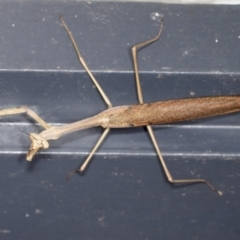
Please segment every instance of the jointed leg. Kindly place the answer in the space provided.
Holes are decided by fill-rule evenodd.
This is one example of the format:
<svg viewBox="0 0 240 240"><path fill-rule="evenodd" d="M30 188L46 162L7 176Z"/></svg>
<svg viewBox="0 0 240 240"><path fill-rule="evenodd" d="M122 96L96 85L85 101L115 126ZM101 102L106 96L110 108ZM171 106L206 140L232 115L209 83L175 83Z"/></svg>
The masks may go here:
<svg viewBox="0 0 240 240"><path fill-rule="evenodd" d="M78 57L79 61L82 65L95 85L97 88L100 94L106 103L108 107L109 108L113 107L109 99L91 72L82 56L81 55L80 51L72 34L65 22L62 16L63 15L60 15L60 19L69 36L71 40ZM76 172L82 172L85 170L91 159L94 154L103 141L106 136L110 130L109 128L106 128L102 134L98 141L89 155L80 168L73 171L69 174L68 179Z"/></svg>
<svg viewBox="0 0 240 240"><path fill-rule="evenodd" d="M91 159L94 154L105 138L109 132L110 130L110 128L106 128L102 134L98 141L87 158L83 163L80 168L73 171L68 175L68 179L76 172L83 172L85 170Z"/></svg>
<svg viewBox="0 0 240 240"><path fill-rule="evenodd" d="M78 57L79 61L82 65L95 85L97 88L100 94L106 103L109 108L113 107L110 101L105 93L101 87L98 82L93 75L87 65L85 61L81 55L81 54L78 48L74 38L71 32L65 22L62 16L63 15L60 15L60 19L70 38L72 42Z"/></svg>
<svg viewBox="0 0 240 240"><path fill-rule="evenodd" d="M204 179L183 179L177 180L173 179L162 156L159 148L157 143L151 126L147 125L147 129L152 140L154 146L159 158L161 164L167 177L168 181L174 184L179 184L204 183L208 185L211 189L219 195L222 195L222 192L217 190L208 182ZM140 81L138 67L137 54L137 50L142 47L147 45L159 39L163 28L164 19L162 18L159 32L157 36L153 38L146 41L140 43L136 45L132 48L132 52L134 67L136 81L138 98L139 98L139 102L142 103L144 102L143 99Z"/></svg>
<svg viewBox="0 0 240 240"><path fill-rule="evenodd" d="M46 123L43 119L30 109L28 107L24 106L16 108L2 109L0 111L0 116L3 116L17 114L25 113L31 117L43 127L43 128L48 129L51 127L51 126Z"/></svg>
<svg viewBox="0 0 240 240"><path fill-rule="evenodd" d="M143 102L143 97L141 87L139 73L138 68L137 51L138 49L156 41L159 39L163 29L164 19L162 16L160 28L157 36L148 40L142 42L133 46L132 50L132 54L134 67L135 76L137 88L137 91L139 102L140 103L142 104L144 101Z"/></svg>
<svg viewBox="0 0 240 240"><path fill-rule="evenodd" d="M148 131L152 140L154 146L159 158L161 164L163 168L167 178L169 182L173 183L174 184L180 184L203 183L207 184L211 189L212 190L218 194L218 195L222 195L222 192L214 188L209 182L204 179L181 179L179 180L173 179L170 173L162 156L159 148L157 143L151 126L147 126Z"/></svg>

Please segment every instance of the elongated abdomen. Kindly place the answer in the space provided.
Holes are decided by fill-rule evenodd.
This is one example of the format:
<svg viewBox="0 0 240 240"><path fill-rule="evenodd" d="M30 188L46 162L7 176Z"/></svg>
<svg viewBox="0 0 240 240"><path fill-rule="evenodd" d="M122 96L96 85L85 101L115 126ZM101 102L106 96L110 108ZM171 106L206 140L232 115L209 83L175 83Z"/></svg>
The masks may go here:
<svg viewBox="0 0 240 240"><path fill-rule="evenodd" d="M154 125L170 123L189 120L208 117L236 112L240 111L240 96L221 96L217 97L205 97L163 101L150 103L131 105L117 107L111 108L99 114L106 118L104 122L103 127L115 128L137 126Z"/></svg>

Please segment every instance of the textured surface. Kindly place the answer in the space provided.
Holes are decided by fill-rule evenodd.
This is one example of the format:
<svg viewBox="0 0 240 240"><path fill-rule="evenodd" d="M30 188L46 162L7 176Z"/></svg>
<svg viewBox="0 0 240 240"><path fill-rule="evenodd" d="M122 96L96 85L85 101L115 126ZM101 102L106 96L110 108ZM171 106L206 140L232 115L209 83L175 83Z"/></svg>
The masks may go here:
<svg viewBox="0 0 240 240"><path fill-rule="evenodd" d="M107 118L105 123L100 126L102 126L110 128L135 127L150 125L156 125L180 122L198 119L232 113L240 111L240 96L215 96L217 97L212 97L192 98L173 100L154 102L142 104L131 105L125 106L121 106L114 108L109 109L99 114L99 116Z"/></svg>
<svg viewBox="0 0 240 240"><path fill-rule="evenodd" d="M0 126L0 239L87 239L120 240L180 239L199 239L212 240L239 239L240 205L240 150L239 146L240 128L240 114L231 115L168 126L154 127L156 136L172 175L177 178L196 177L206 178L224 194L220 198L203 185L173 187L167 183L146 132L144 128L126 129L113 129L93 160L84 176L74 175L69 182L64 181L67 174L81 163L96 141L102 131L100 128L85 130L51 142L49 150L37 155L32 163L25 162L25 154L29 146L28 136L19 131L17 127L28 133L41 131L39 126L31 125L32 121L24 116L11 116L2 118ZM114 105L132 104L137 102L134 79L129 49L132 45L155 35L159 27L157 13L165 15L165 25L162 37L159 41L144 49L139 54L139 63L145 102L192 97L240 94L239 62L240 50L240 8L236 6L185 6L136 3L35 3L25 1L16 3L3 1L0 6L0 108L27 105L49 123L62 124L88 117L105 109L105 105L86 74L77 61L76 55L64 30L59 21L58 14L62 13L77 42L86 61Z"/></svg>

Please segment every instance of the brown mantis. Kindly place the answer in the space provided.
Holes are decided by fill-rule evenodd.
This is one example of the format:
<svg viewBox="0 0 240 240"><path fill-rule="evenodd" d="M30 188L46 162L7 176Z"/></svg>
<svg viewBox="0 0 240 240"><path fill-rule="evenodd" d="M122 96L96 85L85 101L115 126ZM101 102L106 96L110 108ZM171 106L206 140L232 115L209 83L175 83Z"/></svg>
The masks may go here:
<svg viewBox="0 0 240 240"><path fill-rule="evenodd" d="M164 21L162 17L159 31L156 37L147 40L133 46L132 53L139 104L114 107L89 69L80 52L73 36L61 15L60 19L70 38L77 54L79 60L93 82L108 107L108 109L92 117L61 126L51 126L44 121L40 116L27 107L20 107L0 110L0 116L25 113L31 117L42 126L45 130L38 134L34 133L30 134L31 145L26 158L30 162L38 150L49 148L48 140L55 140L66 134L86 128L102 126L105 129L94 147L79 169L77 169L70 173L69 177L76 172L84 172L92 157L107 135L111 128L120 128L146 126L149 134L154 146L163 169L169 182L175 184L205 183L217 194L222 195L221 191L216 190L209 182L204 179L174 179L169 171L160 151L151 126L152 125L162 124L207 117L230 113L240 111L240 96L224 96L208 97L173 100L149 103L144 103L143 98L138 68L137 53L138 49L143 47L159 39L163 29Z"/></svg>

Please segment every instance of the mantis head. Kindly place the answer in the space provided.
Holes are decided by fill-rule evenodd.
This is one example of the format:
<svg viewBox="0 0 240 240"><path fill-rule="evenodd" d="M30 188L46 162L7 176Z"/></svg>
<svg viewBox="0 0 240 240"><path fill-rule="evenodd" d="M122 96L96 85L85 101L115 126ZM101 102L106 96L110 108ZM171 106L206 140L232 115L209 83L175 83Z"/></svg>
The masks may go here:
<svg viewBox="0 0 240 240"><path fill-rule="evenodd" d="M32 142L29 150L27 154L26 159L27 161L31 161L34 156L37 152L38 150L42 148L45 149L49 148L49 144L44 138L39 135L35 133L31 133L30 135L30 139Z"/></svg>

